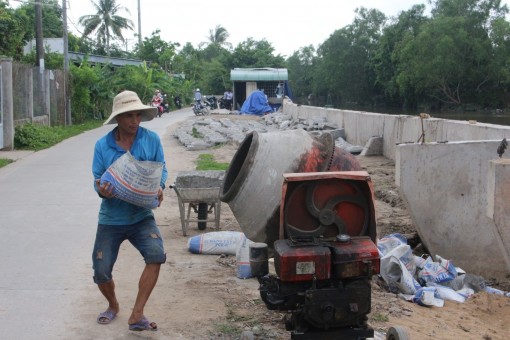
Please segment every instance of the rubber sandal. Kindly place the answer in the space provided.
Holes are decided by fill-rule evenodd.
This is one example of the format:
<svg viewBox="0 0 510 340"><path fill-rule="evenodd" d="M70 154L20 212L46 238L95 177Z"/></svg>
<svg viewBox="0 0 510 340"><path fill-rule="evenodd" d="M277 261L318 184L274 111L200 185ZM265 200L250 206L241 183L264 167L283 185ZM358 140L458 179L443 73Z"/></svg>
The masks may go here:
<svg viewBox="0 0 510 340"><path fill-rule="evenodd" d="M146 331L144 330L151 331L157 331L157 325L155 322L151 322L144 317L141 320L133 324L129 324L129 330L132 331Z"/></svg>
<svg viewBox="0 0 510 340"><path fill-rule="evenodd" d="M105 325L108 324L113 321L116 317L117 313L116 313L111 310L107 310L104 312L100 313L97 319L97 323Z"/></svg>

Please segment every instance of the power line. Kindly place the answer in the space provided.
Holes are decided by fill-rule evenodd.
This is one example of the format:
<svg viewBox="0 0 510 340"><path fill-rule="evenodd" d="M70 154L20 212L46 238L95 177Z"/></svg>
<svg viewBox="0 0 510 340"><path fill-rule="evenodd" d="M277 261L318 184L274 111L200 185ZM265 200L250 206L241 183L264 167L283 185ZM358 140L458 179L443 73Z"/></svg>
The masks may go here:
<svg viewBox="0 0 510 340"><path fill-rule="evenodd" d="M81 32L77 25L70 17L70 15L69 14L67 19L69 24L69 22L70 22L74 28L74 30L78 32L81 35L83 35L83 32ZM68 12L68 13L72 12L70 4L69 4L67 8Z"/></svg>

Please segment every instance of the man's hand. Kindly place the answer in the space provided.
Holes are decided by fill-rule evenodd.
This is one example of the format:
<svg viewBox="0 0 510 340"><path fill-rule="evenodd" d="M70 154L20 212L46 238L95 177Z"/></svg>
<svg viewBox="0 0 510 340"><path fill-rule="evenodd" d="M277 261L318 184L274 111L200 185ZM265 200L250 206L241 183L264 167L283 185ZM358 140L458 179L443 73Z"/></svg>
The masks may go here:
<svg viewBox="0 0 510 340"><path fill-rule="evenodd" d="M160 187L158 191L157 197L158 197L159 202L158 206L159 208L163 200L163 189Z"/></svg>
<svg viewBox="0 0 510 340"><path fill-rule="evenodd" d="M113 194L113 185L110 185L112 184L108 182L104 182L102 186L100 183L100 179L96 179L95 182L96 187L98 190L99 195L103 198L107 198L108 199L114 197Z"/></svg>

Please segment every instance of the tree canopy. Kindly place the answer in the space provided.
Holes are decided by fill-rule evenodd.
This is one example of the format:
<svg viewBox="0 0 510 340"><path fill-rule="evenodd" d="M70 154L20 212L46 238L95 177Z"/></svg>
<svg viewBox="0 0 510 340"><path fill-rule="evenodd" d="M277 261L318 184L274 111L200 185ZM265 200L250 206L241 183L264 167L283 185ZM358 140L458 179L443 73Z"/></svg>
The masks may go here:
<svg viewBox="0 0 510 340"><path fill-rule="evenodd" d="M205 93L222 93L226 87L230 87L230 70L234 68L254 68L261 67L288 68L290 85L298 103L307 103L308 97L317 99L315 104L324 105L328 97L335 107L371 109L377 111L389 107L411 111L475 108L508 108L510 104L510 24L506 19L510 9L500 0L427 0L431 10L426 14L426 5L415 5L398 13L395 17L388 17L379 10L361 7L357 8L352 23L336 30L324 41L316 46L311 45L299 47L286 59L278 53L267 39L257 40L249 37L233 46L228 40L231 34L220 23L208 31L207 41L195 47L189 42L182 45L163 39L160 30L155 31L130 50L122 44L126 32L133 29L133 23L121 14L129 12L116 0L93 0L96 13L80 17L80 23L86 28L81 38L69 33L69 50L89 54L108 55L144 60L146 69L128 68L116 71L148 91L158 85L165 91L179 92L183 100L192 95L192 89L198 87ZM34 36L34 7L25 3L16 9L11 9L5 0L0 0L0 53L29 63L33 58L22 55L23 47ZM41 0L48 6L43 6L43 28L45 37L60 37L62 33L61 9L58 0ZM62 62L54 54L46 54L46 65L57 65ZM154 84L146 84L149 78Z"/></svg>

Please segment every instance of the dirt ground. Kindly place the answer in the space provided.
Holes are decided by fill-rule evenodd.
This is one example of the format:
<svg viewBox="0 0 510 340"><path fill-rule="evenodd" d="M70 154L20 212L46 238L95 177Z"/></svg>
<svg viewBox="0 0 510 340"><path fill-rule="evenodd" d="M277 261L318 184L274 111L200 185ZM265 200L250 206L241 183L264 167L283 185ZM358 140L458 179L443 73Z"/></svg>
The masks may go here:
<svg viewBox="0 0 510 340"><path fill-rule="evenodd" d="M209 222L206 231L199 231L195 224L191 224L187 236L183 236L176 194L171 190L165 190L165 199L162 206L156 210L156 217L164 238L168 259L161 272L159 280L146 311L159 324L159 332L145 332L142 337L158 339L240 339L243 331L253 332L255 339L289 339L290 335L284 328L283 313L268 310L260 299L257 279L237 279L235 273L235 256L201 255L191 254L187 248L188 237L211 231ZM378 333L376 338L382 339L389 326L404 326L412 339L487 339L508 339L510 332L510 298L482 293L476 294L464 304L448 301L443 308L422 307L398 298L385 290L374 280L372 296L372 311L369 317L369 323ZM392 233L411 234L415 232L412 223L398 194L394 179L394 162L383 157L358 157L361 164L370 174L375 187L378 233L379 237ZM175 126L168 131L168 138L163 139L169 174L168 183L172 183L178 171L194 170L199 153L212 153L218 162L229 162L237 149L237 145L230 144L204 151L189 151L170 135ZM220 230L241 231L227 204L222 203Z"/></svg>

